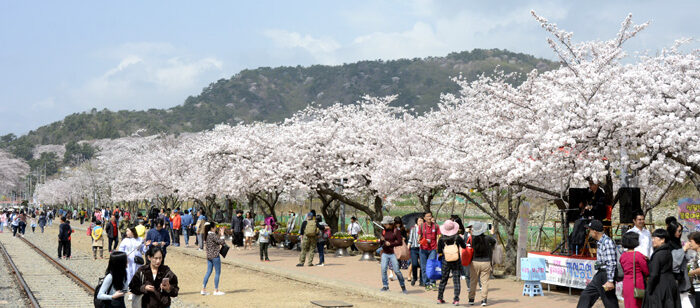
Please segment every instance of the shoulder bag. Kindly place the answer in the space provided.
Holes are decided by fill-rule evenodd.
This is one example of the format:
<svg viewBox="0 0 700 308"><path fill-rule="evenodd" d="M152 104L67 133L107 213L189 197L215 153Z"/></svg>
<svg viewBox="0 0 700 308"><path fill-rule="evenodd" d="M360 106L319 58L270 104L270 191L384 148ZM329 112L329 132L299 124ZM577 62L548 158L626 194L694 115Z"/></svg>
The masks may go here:
<svg viewBox="0 0 700 308"><path fill-rule="evenodd" d="M221 247L220 251L220 255L224 258L225 258L230 248L231 247L225 244Z"/></svg>
<svg viewBox="0 0 700 308"><path fill-rule="evenodd" d="M633 281L634 291L634 298L639 299L643 299L645 296L645 289L641 289L636 287L636 263L635 256L636 258L636 253L637 252L633 251L633 275L634 283Z"/></svg>

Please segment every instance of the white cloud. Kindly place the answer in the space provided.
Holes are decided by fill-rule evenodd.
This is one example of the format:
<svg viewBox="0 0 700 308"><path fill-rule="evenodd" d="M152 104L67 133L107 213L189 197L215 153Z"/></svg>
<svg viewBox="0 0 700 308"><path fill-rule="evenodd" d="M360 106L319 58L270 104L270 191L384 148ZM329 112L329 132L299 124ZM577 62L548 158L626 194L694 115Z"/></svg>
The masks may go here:
<svg viewBox="0 0 700 308"><path fill-rule="evenodd" d="M306 51L323 64L329 64L334 62L332 54L342 46L333 39L328 37L318 38L313 37L307 34L303 35L296 32L292 32L284 30L274 29L270 29L263 32L264 35L269 38L280 47L285 48L300 48Z"/></svg>

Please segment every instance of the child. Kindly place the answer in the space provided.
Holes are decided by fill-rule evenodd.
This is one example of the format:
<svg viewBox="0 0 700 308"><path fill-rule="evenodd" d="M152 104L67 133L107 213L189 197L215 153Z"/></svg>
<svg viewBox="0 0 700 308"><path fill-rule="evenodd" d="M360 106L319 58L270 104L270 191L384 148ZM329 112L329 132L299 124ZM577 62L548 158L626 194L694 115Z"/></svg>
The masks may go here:
<svg viewBox="0 0 700 308"><path fill-rule="evenodd" d="M100 258L103 259L103 246L104 240L103 233L103 229L101 226L101 221L97 220L96 220L95 224L97 225L92 229L91 235L93 242L92 240L93 259L96 260L97 258L97 250L99 250L100 254Z"/></svg>
<svg viewBox="0 0 700 308"><path fill-rule="evenodd" d="M36 225L36 215L34 214L32 214L30 222L30 225L32 229L32 233L36 232L35 231Z"/></svg>
<svg viewBox="0 0 700 308"><path fill-rule="evenodd" d="M266 224L259 232L260 260L269 262L270 261L268 257L268 250L270 239L270 235L272 231L271 226Z"/></svg>

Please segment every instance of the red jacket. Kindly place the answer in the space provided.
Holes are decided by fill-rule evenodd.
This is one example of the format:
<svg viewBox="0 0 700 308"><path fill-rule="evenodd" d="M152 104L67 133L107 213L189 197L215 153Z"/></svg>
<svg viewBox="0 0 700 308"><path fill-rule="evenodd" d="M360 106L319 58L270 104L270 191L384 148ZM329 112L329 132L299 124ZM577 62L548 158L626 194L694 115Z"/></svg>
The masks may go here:
<svg viewBox="0 0 700 308"><path fill-rule="evenodd" d="M420 249L425 250L437 250L437 238L440 233L438 225L434 223L429 228L427 223L423 223L419 231L420 239ZM425 239L426 240L430 240L429 244Z"/></svg>
<svg viewBox="0 0 700 308"><path fill-rule="evenodd" d="M177 230L181 229L181 217L178 212L173 218L172 216L172 221L173 229L175 230Z"/></svg>

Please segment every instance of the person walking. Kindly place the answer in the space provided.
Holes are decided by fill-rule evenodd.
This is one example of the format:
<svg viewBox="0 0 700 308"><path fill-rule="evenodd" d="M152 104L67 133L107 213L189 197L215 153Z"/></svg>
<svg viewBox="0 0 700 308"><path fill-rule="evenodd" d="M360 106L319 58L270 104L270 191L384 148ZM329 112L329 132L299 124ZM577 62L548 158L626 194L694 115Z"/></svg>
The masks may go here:
<svg viewBox="0 0 700 308"><path fill-rule="evenodd" d="M135 259L140 258L140 261L144 261L143 254L146 252L148 243L144 244L143 239L137 237L137 231L133 227L127 229L125 236L120 243L118 250L119 251L126 253L127 259L127 284L130 282L139 267L145 263L143 262L137 263Z"/></svg>
<svg viewBox="0 0 700 308"><path fill-rule="evenodd" d="M488 284L492 271L491 260L492 262L492 254L496 241L493 237L485 234L489 226L483 222L477 221L472 224L472 246L474 250L472 261L470 265L470 275L469 304L473 305L478 284L481 283L481 305L486 307L489 288Z"/></svg>
<svg viewBox="0 0 700 308"><path fill-rule="evenodd" d="M23 210L21 210L19 216L19 220L18 224L19 232L21 235L24 235L26 230L27 222L27 216Z"/></svg>
<svg viewBox="0 0 700 308"><path fill-rule="evenodd" d="M419 270L421 266L419 262L420 257L419 252L420 252L419 235L418 229L419 230L424 221L422 217L416 217L414 226L410 229L409 236L408 245L410 250L411 258L411 262L409 270L411 285L415 286L416 281L419 281L419 286L424 286L422 276L422 271Z"/></svg>
<svg viewBox="0 0 700 308"><path fill-rule="evenodd" d="M238 249L244 246L243 241L244 234L243 233L243 216L242 218L243 210L237 210L236 215L232 218L231 227L233 233L233 237L232 244Z"/></svg>
<svg viewBox="0 0 700 308"><path fill-rule="evenodd" d="M308 256L308 262L307 266L313 266L314 250L320 231L321 227L315 220L315 215L312 213L308 213L306 216L306 220L301 224L300 232L302 239L302 247L301 252L299 258L299 263L295 266L302 267Z"/></svg>
<svg viewBox="0 0 700 308"><path fill-rule="evenodd" d="M270 244L272 231L271 225L265 224L259 232L259 237L258 237L260 253L260 261L270 261L268 254L268 249Z"/></svg>
<svg viewBox="0 0 700 308"><path fill-rule="evenodd" d="M615 283L614 278L618 260L616 247L612 239L605 234L601 221L593 219L588 225L589 236L597 241L597 259L596 266L598 270L581 294L577 306L579 308L591 308L598 298L602 298L603 303L606 308L619 307L618 301L615 292ZM474 286L474 281L471 285Z"/></svg>
<svg viewBox="0 0 700 308"><path fill-rule="evenodd" d="M635 289L645 290L645 285L644 281L649 274L646 258L641 252L635 251L639 244L639 234L635 232L628 232L623 235L621 243L623 248L628 249L620 256L620 263L624 272L623 287L623 295L625 308L642 308L643 295L639 298L635 298Z"/></svg>
<svg viewBox="0 0 700 308"><path fill-rule="evenodd" d="M166 308L171 306L171 298L179 295L178 279L174 272L167 266L163 264L163 252L159 246L151 246L146 254L147 263L139 268L130 283L129 288L134 295L141 297L141 303L143 308Z"/></svg>
<svg viewBox="0 0 700 308"><path fill-rule="evenodd" d="M351 223L347 228L347 233L349 234L356 240L358 239L359 235L362 231L361 225L358 222L356 217L352 215L351 219ZM354 241L351 247L351 251L358 251L357 247L355 246Z"/></svg>
<svg viewBox="0 0 700 308"><path fill-rule="evenodd" d="M425 222L421 226L419 230L419 236L420 250L419 252L421 268L421 274L426 291L436 290L435 281L429 279L425 271L428 258L429 259L437 258L437 239L440 233L437 225L433 221L432 213L426 212L423 217Z"/></svg>
<svg viewBox="0 0 700 308"><path fill-rule="evenodd" d="M104 241L104 230L101 225L102 225L102 221L96 219L95 226L91 232L92 241L93 259L96 260L97 258L97 251L99 251L100 259L103 259Z"/></svg>
<svg viewBox="0 0 700 308"><path fill-rule="evenodd" d="M187 208L181 218L181 229L182 231L185 244L185 247L189 247L189 236L193 234L190 232L192 224L193 224L193 218L188 209Z"/></svg>
<svg viewBox="0 0 700 308"><path fill-rule="evenodd" d="M41 230L41 233L44 233L44 229L47 223L47 220L46 213L42 211L39 215L38 224Z"/></svg>
<svg viewBox="0 0 700 308"><path fill-rule="evenodd" d="M7 222L7 213L4 211L0 211L0 233L2 233L4 232L4 228Z"/></svg>
<svg viewBox="0 0 700 308"><path fill-rule="evenodd" d="M121 251L116 251L110 255L108 266L102 284L97 294L97 300L101 300L104 307L126 308L124 297L128 290L127 275L127 254Z"/></svg>
<svg viewBox="0 0 700 308"><path fill-rule="evenodd" d="M394 269L395 274L398 279L403 294L407 294L404 278L400 270L400 267L394 251L394 247L401 246L403 242L400 230L395 228L394 219L390 216L384 216L381 223L384 227L380 241L382 245L381 260L380 264L381 268L381 274L383 287L379 290L384 292L389 291L387 269L388 271L388 264L391 263Z"/></svg>
<svg viewBox="0 0 700 308"><path fill-rule="evenodd" d="M673 259L669 242L670 236L666 230L662 229L656 229L652 234L652 245L654 250L649 262L649 274L645 296L642 307L647 308L654 308L658 307L669 308L681 308L680 294L677 282L673 273Z"/></svg>
<svg viewBox="0 0 700 308"><path fill-rule="evenodd" d="M324 246L330 237L330 228L325 222L319 221L321 219L319 215L318 220L317 220L320 226L320 234L319 234L316 247L319 255L319 263L316 265L321 267L325 266Z"/></svg>
<svg viewBox="0 0 700 308"><path fill-rule="evenodd" d="M254 234L255 236L254 227L254 218L253 220L252 215L250 212L246 212L245 217L243 220L244 245L244 249L252 249L253 240Z"/></svg>
<svg viewBox="0 0 700 308"><path fill-rule="evenodd" d="M459 225L451 220L447 220L440 228L441 236L438 240L438 247L437 249L438 255L442 257L442 265L441 269L442 275L438 291L438 304L444 304L443 295L450 275L452 274L454 291L453 305L459 306L459 295L461 291L461 284L460 280L462 272L461 257L461 249L467 248L463 238L458 234L459 230Z"/></svg>
<svg viewBox="0 0 700 308"><path fill-rule="evenodd" d="M32 234L33 232L34 234L37 223L36 216L34 213L32 213L30 221L30 225L32 229Z"/></svg>
<svg viewBox="0 0 700 308"><path fill-rule="evenodd" d="M163 219L159 218L155 220L155 228L151 229L147 232L146 238L146 242L149 242L151 247L161 247L162 257L161 263L162 261L163 263L167 255L167 248L170 244L170 238L168 232L164 227L165 223Z"/></svg>
<svg viewBox="0 0 700 308"><path fill-rule="evenodd" d="M108 239L108 252L110 253L118 247L119 231L117 223L117 215L112 215L103 227Z"/></svg>
<svg viewBox="0 0 700 308"><path fill-rule="evenodd" d="M59 240L58 247L58 259L65 258L66 260L70 259L71 255L71 234L73 231L64 215L60 218L62 222L59 227L58 242Z"/></svg>
<svg viewBox="0 0 700 308"><path fill-rule="evenodd" d="M203 236L204 232L204 226L207 221L206 216L204 216L200 209L196 226L196 234L197 242L199 246L198 250L201 251L203 250L204 246Z"/></svg>
<svg viewBox="0 0 700 308"><path fill-rule="evenodd" d="M182 233L182 218L179 212L179 209L175 209L171 217L172 226L173 240L174 244L172 245L178 247L180 246L180 236Z"/></svg>
<svg viewBox="0 0 700 308"><path fill-rule="evenodd" d="M207 284L213 269L215 270L215 275L214 279L215 287L215 291L212 295L224 295L225 293L219 291L219 285L221 270L220 248L225 244L224 228L214 229L211 223L205 223L204 230L204 237L207 259L207 270L204 277L202 289L200 293L203 295L209 295L206 291L206 286ZM216 230L216 232L212 230L212 229Z"/></svg>

